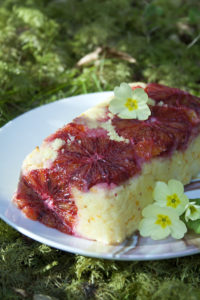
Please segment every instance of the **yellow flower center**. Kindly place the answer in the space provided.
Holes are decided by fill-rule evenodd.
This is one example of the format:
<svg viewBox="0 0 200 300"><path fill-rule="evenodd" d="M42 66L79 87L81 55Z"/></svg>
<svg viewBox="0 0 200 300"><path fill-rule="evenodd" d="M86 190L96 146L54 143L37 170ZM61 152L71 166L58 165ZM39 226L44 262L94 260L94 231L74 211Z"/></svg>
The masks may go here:
<svg viewBox="0 0 200 300"><path fill-rule="evenodd" d="M157 219L155 223L156 224L160 225L162 228L166 228L168 226L172 224L170 219L167 215L163 215L159 214L157 215Z"/></svg>
<svg viewBox="0 0 200 300"><path fill-rule="evenodd" d="M175 194L167 196L167 206L174 208L176 208L181 202L177 195L178 194Z"/></svg>
<svg viewBox="0 0 200 300"><path fill-rule="evenodd" d="M136 110L138 108L138 104L137 100L131 98L127 98L127 100L125 104L126 108L127 107L129 111Z"/></svg>

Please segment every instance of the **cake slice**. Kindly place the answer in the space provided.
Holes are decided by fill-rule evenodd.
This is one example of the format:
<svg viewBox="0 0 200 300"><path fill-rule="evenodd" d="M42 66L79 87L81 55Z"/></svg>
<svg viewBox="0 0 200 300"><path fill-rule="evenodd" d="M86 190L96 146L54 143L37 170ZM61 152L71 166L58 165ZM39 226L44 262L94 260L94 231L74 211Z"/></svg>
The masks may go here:
<svg viewBox="0 0 200 300"><path fill-rule="evenodd" d="M157 84L148 84L138 83L132 85L132 89L139 87L143 88L151 100L150 105L151 115L147 120L141 121L134 119L122 119L115 115L111 114L108 107L110 99L84 113L55 133L46 138L40 148L38 147L26 157L23 163L17 191L14 196L14 203L30 218L41 222L46 225L57 229L65 233L110 244L120 243L138 229L138 225L141 219L141 212L144 207L153 202L152 193L156 180L167 181L172 178L180 180L184 184L189 183L192 177L196 176L200 169L200 99L181 90Z"/></svg>

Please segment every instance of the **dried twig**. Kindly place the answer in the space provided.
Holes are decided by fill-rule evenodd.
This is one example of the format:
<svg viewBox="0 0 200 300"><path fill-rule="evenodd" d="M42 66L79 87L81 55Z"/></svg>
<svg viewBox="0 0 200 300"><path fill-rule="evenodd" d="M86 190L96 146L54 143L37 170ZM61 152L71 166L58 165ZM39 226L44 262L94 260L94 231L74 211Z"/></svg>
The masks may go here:
<svg viewBox="0 0 200 300"><path fill-rule="evenodd" d="M132 57L132 56L125 52L119 51L114 48L106 47L99 47L94 50L94 51L89 53L83 57L77 62L76 66L81 67L88 64L96 61L99 60L100 56L100 55L104 55L106 57L114 58L118 58L122 60L128 61L130 63L136 63L136 59Z"/></svg>

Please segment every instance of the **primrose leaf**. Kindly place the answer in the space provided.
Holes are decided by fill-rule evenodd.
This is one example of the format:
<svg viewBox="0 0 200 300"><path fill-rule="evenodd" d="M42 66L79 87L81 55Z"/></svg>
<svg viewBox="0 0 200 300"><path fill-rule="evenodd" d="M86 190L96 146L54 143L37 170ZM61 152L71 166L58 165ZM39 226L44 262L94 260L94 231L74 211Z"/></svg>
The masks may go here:
<svg viewBox="0 0 200 300"><path fill-rule="evenodd" d="M198 205L200 205L200 198L196 198L194 199L189 199L190 202L194 202Z"/></svg>
<svg viewBox="0 0 200 300"><path fill-rule="evenodd" d="M186 223L186 224L188 228L193 230L196 232L194 233L200 234L200 219L194 221L190 220Z"/></svg>
<svg viewBox="0 0 200 300"><path fill-rule="evenodd" d="M195 220L191 220L191 219L186 222L184 217L182 215L181 219L185 222L187 227L195 232L195 233L200 234L200 219ZM195 198L197 199L189 199L190 202L195 202L196 205L200 205L200 198Z"/></svg>

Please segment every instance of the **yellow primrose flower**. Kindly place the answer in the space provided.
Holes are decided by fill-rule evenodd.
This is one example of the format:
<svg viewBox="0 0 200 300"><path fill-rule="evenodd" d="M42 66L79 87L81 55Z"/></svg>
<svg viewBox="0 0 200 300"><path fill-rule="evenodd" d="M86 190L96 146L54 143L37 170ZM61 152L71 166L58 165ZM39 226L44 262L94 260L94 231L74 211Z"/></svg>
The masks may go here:
<svg viewBox="0 0 200 300"><path fill-rule="evenodd" d="M127 119L135 119L144 120L148 119L148 118L151 113L151 112L147 104L148 98L148 96L146 92L141 88L137 88L133 90L131 88L127 83L122 83L121 82L120 87L116 87L114 90L114 97L111 101L109 105L109 109L113 114L117 114L120 118Z"/></svg>
<svg viewBox="0 0 200 300"><path fill-rule="evenodd" d="M165 207L160 207L160 206L156 204L151 204L153 205L149 205L143 209L142 214L144 218L141 221L139 225L139 229L141 236L146 237L150 236L153 240L157 240L164 239L170 235L170 233L172 237L176 239L181 239L187 231L186 225L179 218L179 217L176 212L169 208Z"/></svg>
<svg viewBox="0 0 200 300"><path fill-rule="evenodd" d="M195 220L200 219L200 207L198 204L197 206L195 202L190 202L186 205L185 218L186 222L190 221L189 220L189 219L194 221Z"/></svg>
<svg viewBox="0 0 200 300"><path fill-rule="evenodd" d="M179 181L178 180L170 179L167 185L165 182L157 182L154 189L153 193L153 197L159 206L163 207L167 207L172 209L179 215L181 215L185 210L186 206L189 202L189 201L188 197L184 194L184 188L183 184Z"/></svg>

